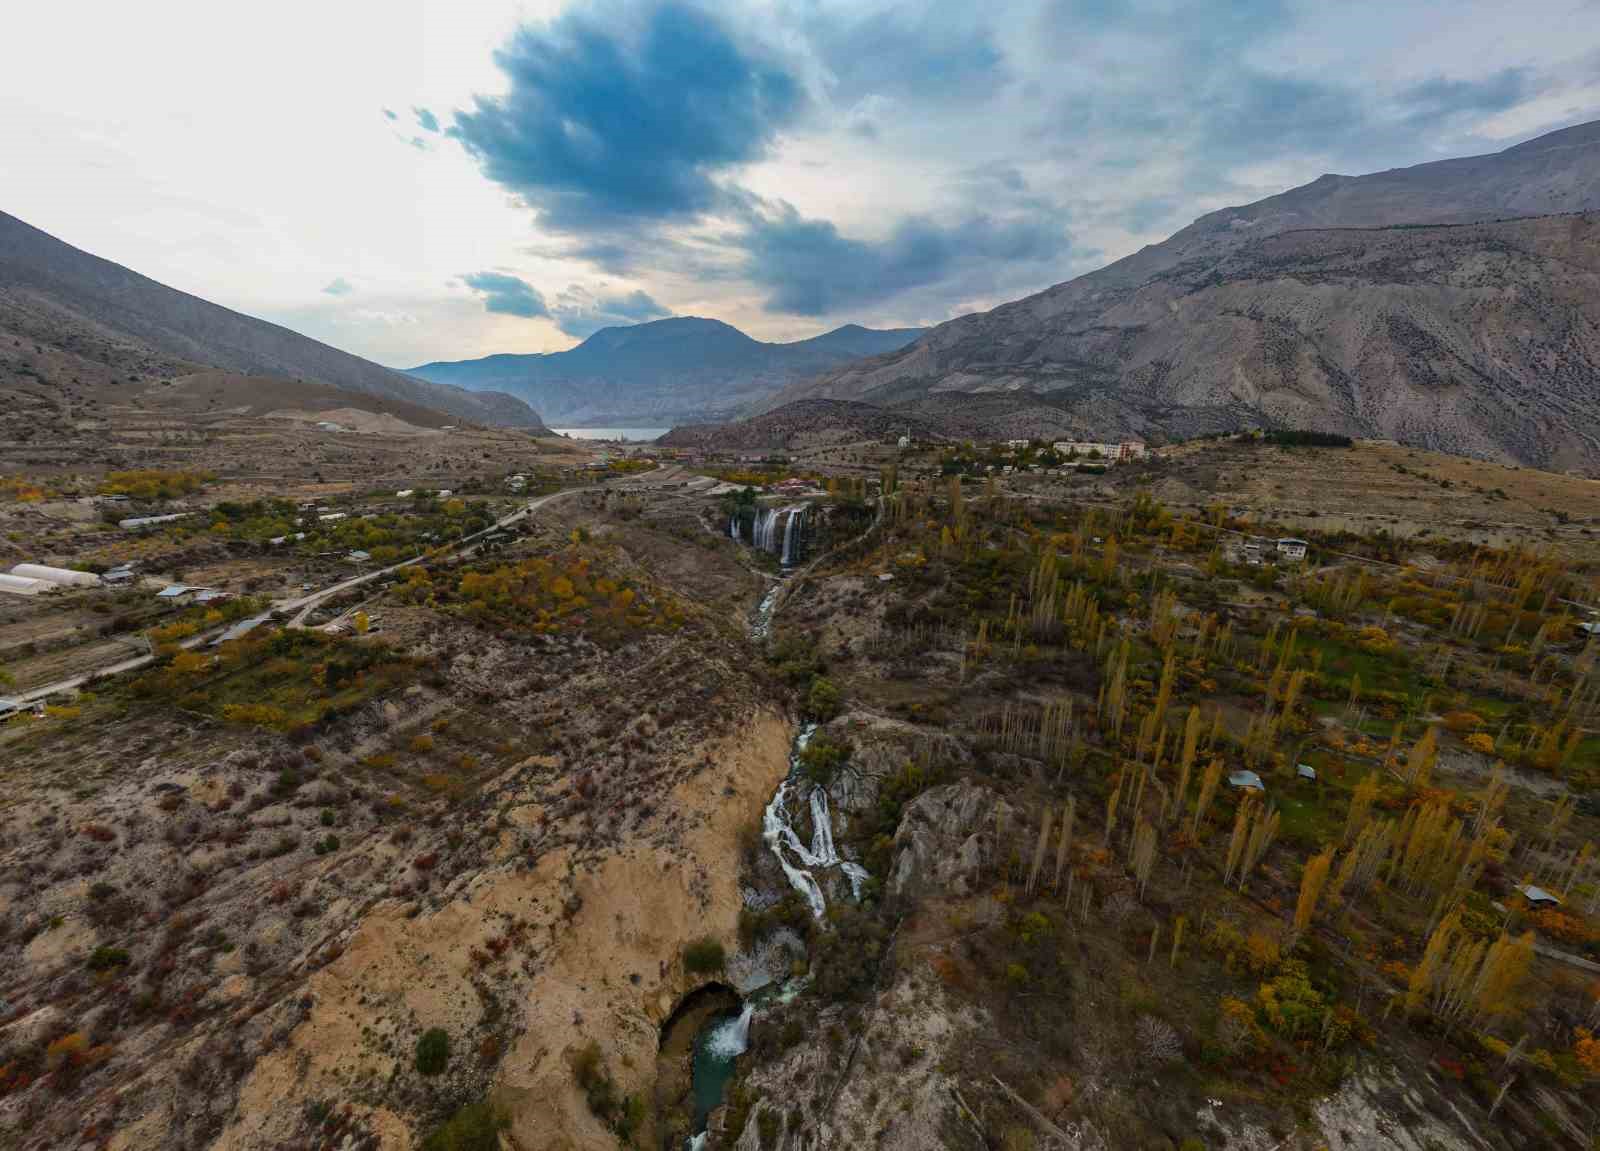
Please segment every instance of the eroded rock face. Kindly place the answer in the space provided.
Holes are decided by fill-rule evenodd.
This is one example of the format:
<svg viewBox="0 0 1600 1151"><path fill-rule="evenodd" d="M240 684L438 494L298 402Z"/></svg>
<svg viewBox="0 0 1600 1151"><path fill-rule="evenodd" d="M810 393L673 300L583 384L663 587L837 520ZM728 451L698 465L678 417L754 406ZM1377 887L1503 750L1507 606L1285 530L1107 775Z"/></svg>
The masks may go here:
<svg viewBox="0 0 1600 1151"><path fill-rule="evenodd" d="M947 734L868 712L854 711L841 716L829 723L819 734L836 743L848 744L852 750L848 765L828 786L829 798L837 814L845 818L868 810L876 803L881 780L895 775L911 762L927 762L936 757L941 763L964 764L970 760L970 753L962 741Z"/></svg>
<svg viewBox="0 0 1600 1151"><path fill-rule="evenodd" d="M891 987L867 1005L852 1038L846 1038L845 1007L829 1006L815 1019L814 1036L751 1075L750 1086L763 1100L749 1110L739 1131L723 1130L721 1146L757 1151L771 1144L762 1141L763 1112L769 1112L764 1125L788 1132L784 1146L809 1149L875 1147L889 1151L919 1151L952 1145L945 1132L956 1122L955 1082L943 1068L942 1056L989 1023L981 1011L952 1000L932 976L902 971Z"/></svg>
<svg viewBox="0 0 1600 1151"><path fill-rule="evenodd" d="M979 873L982 855L981 828L994 819L996 805L1007 807L990 789L965 782L928 789L905 807L895 838L895 865L888 882L888 894L897 899L939 895L970 895Z"/></svg>

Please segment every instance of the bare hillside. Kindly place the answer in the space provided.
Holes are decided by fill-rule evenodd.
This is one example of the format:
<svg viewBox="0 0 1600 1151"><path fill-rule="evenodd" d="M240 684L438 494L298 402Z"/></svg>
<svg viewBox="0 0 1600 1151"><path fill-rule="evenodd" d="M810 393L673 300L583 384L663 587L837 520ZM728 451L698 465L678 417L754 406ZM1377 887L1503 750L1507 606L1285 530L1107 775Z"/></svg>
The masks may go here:
<svg viewBox="0 0 1600 1151"><path fill-rule="evenodd" d="M1593 211L1600 209L1600 124L1562 131L1491 156L1448 161L1355 178L1330 176L1256 204L1210 214L1166 241L1101 270L1017 302L941 325L905 349L787 390L773 405L811 395L899 406L919 404L940 393L1034 393L1070 413L1094 411L1106 434L1160 430L1180 434L1249 422L1326 427L1543 466L1600 468L1592 406L1600 391L1596 354L1595 237Z"/></svg>
<svg viewBox="0 0 1600 1151"><path fill-rule="evenodd" d="M10 350L0 363L0 385L53 389L87 387L87 380L118 381L184 373L202 365L250 375L303 380L443 411L480 423L538 427L540 419L523 401L498 392L475 392L419 380L331 347L274 324L246 316L169 287L73 247L9 215L0 212L0 333Z"/></svg>

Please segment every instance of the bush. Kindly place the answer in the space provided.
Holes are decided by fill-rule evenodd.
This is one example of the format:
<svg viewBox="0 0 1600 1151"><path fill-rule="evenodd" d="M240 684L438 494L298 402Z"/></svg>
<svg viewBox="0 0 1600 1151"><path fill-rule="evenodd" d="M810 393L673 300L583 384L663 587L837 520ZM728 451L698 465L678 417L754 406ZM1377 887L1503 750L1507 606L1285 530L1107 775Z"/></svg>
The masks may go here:
<svg viewBox="0 0 1600 1151"><path fill-rule="evenodd" d="M692 942L684 948L684 964L687 971L697 974L708 974L721 971L725 964L726 956L723 944L713 937L707 936Z"/></svg>
<svg viewBox="0 0 1600 1151"><path fill-rule="evenodd" d="M809 717L820 722L825 722L836 717L840 711L840 694L837 686L828 679L819 675L812 679L810 689L807 695L805 710Z"/></svg>
<svg viewBox="0 0 1600 1151"><path fill-rule="evenodd" d="M509 1126L509 1119L489 1101L482 1101L464 1106L426 1137L421 1145L422 1151L498 1151L500 1145L499 1132Z"/></svg>
<svg viewBox="0 0 1600 1151"><path fill-rule="evenodd" d="M107 971L127 966L130 962L130 957L127 951L121 948L101 946L96 948L87 961L88 968L92 971L100 972Z"/></svg>
<svg viewBox="0 0 1600 1151"><path fill-rule="evenodd" d="M438 1074L445 1070L449 1060L449 1037L447 1032L440 1028L430 1028L418 1039L415 1061L417 1071L422 1075L429 1076Z"/></svg>

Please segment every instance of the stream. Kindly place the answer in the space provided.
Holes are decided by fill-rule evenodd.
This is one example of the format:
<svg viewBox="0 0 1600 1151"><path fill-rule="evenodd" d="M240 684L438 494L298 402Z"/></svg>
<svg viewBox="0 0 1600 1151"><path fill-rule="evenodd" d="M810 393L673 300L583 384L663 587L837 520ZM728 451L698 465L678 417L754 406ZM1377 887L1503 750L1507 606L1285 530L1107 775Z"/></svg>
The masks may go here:
<svg viewBox="0 0 1600 1151"><path fill-rule="evenodd" d="M862 865L840 858L834 842L833 823L827 790L811 784L800 771L802 755L818 728L811 722L800 727L791 745L788 771L763 812L762 836L791 887L805 898L815 918L822 919L828 900L821 878L835 868L849 883L852 898L860 899L861 883L870 875ZM693 1134L686 1144L687 1151L703 1151L710 1114L720 1105L736 1070L737 1059L748 1049L750 1026L763 1002L787 1002L800 992L805 980L791 980L774 989L771 985L748 997L740 1009L722 1012L705 1022L695 1039L692 1060ZM781 581L764 594L751 617L750 635L757 643L764 642L770 632ZM804 797L813 826L810 844L804 842L794 826L790 802Z"/></svg>

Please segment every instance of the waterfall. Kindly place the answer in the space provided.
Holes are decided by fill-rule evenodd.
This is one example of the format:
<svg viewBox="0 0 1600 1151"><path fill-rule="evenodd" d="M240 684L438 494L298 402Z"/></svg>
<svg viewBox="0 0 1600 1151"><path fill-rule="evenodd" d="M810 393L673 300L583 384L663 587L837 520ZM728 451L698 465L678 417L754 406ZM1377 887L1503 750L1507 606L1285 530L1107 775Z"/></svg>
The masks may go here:
<svg viewBox="0 0 1600 1151"><path fill-rule="evenodd" d="M837 866L850 881L853 898L859 898L861 884L870 874L857 864L839 858L834 842L831 815L825 788L812 786L808 795L813 825L812 843L808 848L795 832L788 806L789 796L802 784L796 773L801 755L817 727L808 724L796 738L789 776L781 783L763 815L763 838L774 854L793 888L805 897L815 917L820 919L826 910L826 899L821 885L814 872Z"/></svg>
<svg viewBox="0 0 1600 1151"><path fill-rule="evenodd" d="M739 517L737 511L730 517L729 530L728 528L730 538L737 541L741 538L739 527Z"/></svg>
<svg viewBox="0 0 1600 1151"><path fill-rule="evenodd" d="M710 1053L720 1058L731 1059L743 1054L748 1048L749 1031L755 1008L752 1003L746 1003L741 1013L718 1026L707 1039L707 1048Z"/></svg>
<svg viewBox="0 0 1600 1151"><path fill-rule="evenodd" d="M784 532L781 559L783 565L788 566L798 561L798 552L800 540L800 534L803 530L805 510L804 504L790 509Z"/></svg>
<svg viewBox="0 0 1600 1151"><path fill-rule="evenodd" d="M774 551L775 532L778 510L773 508L761 509L757 508L752 533L752 545L759 550Z"/></svg>

